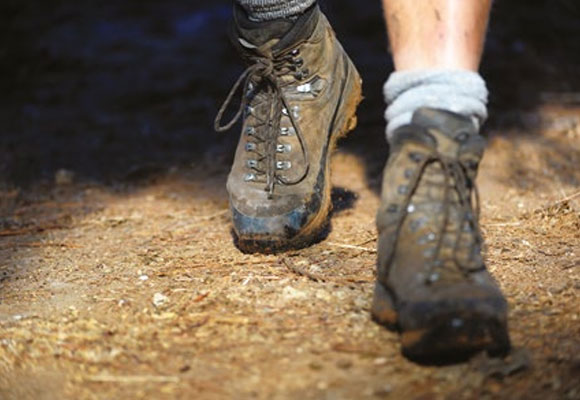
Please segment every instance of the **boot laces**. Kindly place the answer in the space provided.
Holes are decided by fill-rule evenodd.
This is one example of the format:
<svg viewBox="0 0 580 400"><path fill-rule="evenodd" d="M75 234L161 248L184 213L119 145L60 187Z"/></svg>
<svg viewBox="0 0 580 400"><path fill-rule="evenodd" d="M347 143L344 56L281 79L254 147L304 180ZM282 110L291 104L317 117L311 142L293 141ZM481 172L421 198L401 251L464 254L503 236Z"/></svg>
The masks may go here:
<svg viewBox="0 0 580 400"><path fill-rule="evenodd" d="M308 150L301 130L296 117L290 108L289 103L284 94L281 82L282 77L296 71L297 67L302 66L302 61L295 58L300 52L296 49L279 56L271 56L271 51L267 48L268 44L253 49L255 54L249 55L250 65L240 76L231 89L226 99L220 108L214 122L214 129L218 132L223 132L229 130L240 120L250 101L247 95L253 82L259 82L265 92L268 103L268 112L266 118L262 120L259 116L253 115L261 122L256 128L261 127L264 132L261 136L257 131L252 136L263 146L264 152L256 151L260 161L265 162L265 169L260 169L254 164L251 168L259 174L266 176L266 185L265 189L268 193L268 197L272 198L275 184L290 186L298 184L306 178L310 168ZM305 167L298 178L290 180L277 173L277 147L283 108L288 111L287 115L295 132L301 148L302 157L305 161ZM223 118L226 111L230 106L235 95L241 86L243 88L241 101L238 110L229 122L223 124Z"/></svg>
<svg viewBox="0 0 580 400"><path fill-rule="evenodd" d="M467 172L470 166L456 159L444 156L438 153L432 153L422 159L410 180L409 189L402 205L395 232L395 238L398 238L408 212L408 208L427 167L435 163L441 166L444 177L444 192L442 204L443 221L438 228L435 235L437 242L427 270L427 283L433 283L438 280L439 275L438 270L446 270L453 275L459 271L464 278L474 271L480 270L483 266L478 264L474 266L475 250L481 249L483 242L480 232L479 224L480 206L479 191ZM452 247L452 261L457 268L450 267L445 260L440 259L442 250L444 246L444 240L446 229L450 220L450 212L453 205L452 193L454 190L458 195L458 204L460 217ZM469 224L473 239L470 244L466 263L458 257L463 231L464 224ZM395 249L397 239L392 245ZM391 257L395 254L391 251Z"/></svg>

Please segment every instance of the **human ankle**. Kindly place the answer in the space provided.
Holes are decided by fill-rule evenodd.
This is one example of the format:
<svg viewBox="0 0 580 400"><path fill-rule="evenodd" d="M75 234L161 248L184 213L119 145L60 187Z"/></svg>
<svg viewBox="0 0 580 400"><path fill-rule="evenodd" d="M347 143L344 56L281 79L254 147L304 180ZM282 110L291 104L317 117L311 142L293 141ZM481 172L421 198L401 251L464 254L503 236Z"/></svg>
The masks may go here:
<svg viewBox="0 0 580 400"><path fill-rule="evenodd" d="M295 19L305 12L316 3L316 0L235 0L246 12L250 20L258 22L269 21L280 19Z"/></svg>

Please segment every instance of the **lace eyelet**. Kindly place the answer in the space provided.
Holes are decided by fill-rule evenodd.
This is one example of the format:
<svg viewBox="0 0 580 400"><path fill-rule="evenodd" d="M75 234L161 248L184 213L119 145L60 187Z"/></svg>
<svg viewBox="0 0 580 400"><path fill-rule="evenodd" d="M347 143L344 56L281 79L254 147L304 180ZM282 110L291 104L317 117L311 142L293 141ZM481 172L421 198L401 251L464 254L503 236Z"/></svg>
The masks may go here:
<svg viewBox="0 0 580 400"><path fill-rule="evenodd" d="M255 134L256 132L255 128L251 126L248 126L245 131L248 136L251 136Z"/></svg>
<svg viewBox="0 0 580 400"><path fill-rule="evenodd" d="M291 145L289 144L278 144L276 149L278 153L287 153L291 152Z"/></svg>
<svg viewBox="0 0 580 400"><path fill-rule="evenodd" d="M435 249L433 248L427 248L427 249L423 251L423 256L426 258L432 258L435 253Z"/></svg>
<svg viewBox="0 0 580 400"><path fill-rule="evenodd" d="M412 221L410 221L409 226L410 231L413 233L417 232L424 224L425 220L425 218L423 218L419 217L419 218Z"/></svg>
<svg viewBox="0 0 580 400"><path fill-rule="evenodd" d="M410 154L409 152L409 158L413 161L417 163L422 161L423 159L423 155L419 153L415 152L411 152Z"/></svg>
<svg viewBox="0 0 580 400"><path fill-rule="evenodd" d="M475 161L469 161L465 163L467 167L468 168L472 170L476 170L478 167L479 163Z"/></svg>
<svg viewBox="0 0 580 400"><path fill-rule="evenodd" d="M455 140L458 142L462 143L466 141L470 136L471 135L467 132L462 132L456 136Z"/></svg>
<svg viewBox="0 0 580 400"><path fill-rule="evenodd" d="M295 79L299 80L303 80L309 76L309 71L308 69L304 69L299 71L294 74Z"/></svg>
<svg viewBox="0 0 580 400"><path fill-rule="evenodd" d="M295 48L297 49L293 49L291 52L291 55L294 56L296 56L300 54L300 50L299 48Z"/></svg>
<svg viewBox="0 0 580 400"><path fill-rule="evenodd" d="M300 106L299 108L299 106L292 106L291 108L292 116L296 119L300 118L299 117Z"/></svg>
<svg viewBox="0 0 580 400"><path fill-rule="evenodd" d="M430 283L434 283L439 280L440 276L439 273L435 272L431 274L430 274L428 278L428 282Z"/></svg>
<svg viewBox="0 0 580 400"><path fill-rule="evenodd" d="M251 173L244 175L244 181L247 182L252 182L256 180L256 175L252 173Z"/></svg>
<svg viewBox="0 0 580 400"><path fill-rule="evenodd" d="M256 160L247 160L247 162L246 163L248 168L256 168L258 165L258 161Z"/></svg>
<svg viewBox="0 0 580 400"><path fill-rule="evenodd" d="M247 142L245 146L245 150L249 152L254 151L256 148L256 144L251 142Z"/></svg>
<svg viewBox="0 0 580 400"><path fill-rule="evenodd" d="M290 161L279 161L277 162L276 163L276 169L279 170L287 170L291 168L291 166L292 166Z"/></svg>
<svg viewBox="0 0 580 400"><path fill-rule="evenodd" d="M430 233L419 238L418 243L420 245L424 245L435 240L436 236L433 232Z"/></svg>
<svg viewBox="0 0 580 400"><path fill-rule="evenodd" d="M280 135L283 136L293 136L294 134L295 133L293 128L283 127L281 128L280 129Z"/></svg>

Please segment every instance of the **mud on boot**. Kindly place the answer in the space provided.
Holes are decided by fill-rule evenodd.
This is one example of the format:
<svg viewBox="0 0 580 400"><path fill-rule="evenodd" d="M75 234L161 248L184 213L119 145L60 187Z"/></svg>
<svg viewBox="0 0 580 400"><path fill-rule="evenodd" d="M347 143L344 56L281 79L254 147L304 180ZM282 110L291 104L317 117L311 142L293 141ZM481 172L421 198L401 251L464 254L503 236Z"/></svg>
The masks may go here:
<svg viewBox="0 0 580 400"><path fill-rule="evenodd" d="M228 130L238 119L243 118L242 131L227 185L233 217L233 227L236 245L244 252L272 252L303 247L322 238L326 232L331 208L329 163L331 153L338 139L356 126L355 110L361 99L361 81L358 73L336 38L325 16L315 5L296 20L279 20L264 22L252 22L238 6L234 11L234 43L248 66L232 89L216 119L216 131ZM242 101L237 114L228 124L220 125L226 109L238 90L242 91Z"/></svg>
<svg viewBox="0 0 580 400"><path fill-rule="evenodd" d="M499 288L485 267L481 252L483 242L478 224L478 200L475 185L478 164L483 154L485 142L469 118L441 110L423 108L415 112L411 123L396 130L391 141L391 154L384 173L381 205L377 214L378 240L378 274L371 314L378 323L400 331L403 353L411 359L426 362L440 362L463 359L480 350L486 350L492 354L505 354L510 348L507 326L507 304Z"/></svg>

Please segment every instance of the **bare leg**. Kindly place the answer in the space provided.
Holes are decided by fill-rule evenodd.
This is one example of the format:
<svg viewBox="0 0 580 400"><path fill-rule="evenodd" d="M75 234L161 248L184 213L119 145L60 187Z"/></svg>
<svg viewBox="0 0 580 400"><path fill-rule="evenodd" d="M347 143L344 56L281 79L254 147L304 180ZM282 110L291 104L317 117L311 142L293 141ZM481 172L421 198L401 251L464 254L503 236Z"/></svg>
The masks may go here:
<svg viewBox="0 0 580 400"><path fill-rule="evenodd" d="M385 14L396 70L390 77L384 87L385 97L388 107L386 114L387 122L387 135L389 136L399 127L409 122L414 111L422 107L429 107L443 109L472 118L478 129L487 117L487 89L484 81L477 71L479 67L492 0L383 0Z"/></svg>
<svg viewBox="0 0 580 400"><path fill-rule="evenodd" d="M451 69L478 70L491 6L491 0L383 0L386 21L395 64L397 71L431 68Z"/></svg>

